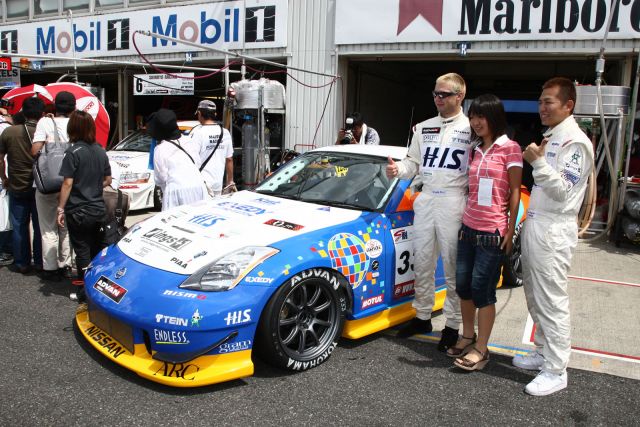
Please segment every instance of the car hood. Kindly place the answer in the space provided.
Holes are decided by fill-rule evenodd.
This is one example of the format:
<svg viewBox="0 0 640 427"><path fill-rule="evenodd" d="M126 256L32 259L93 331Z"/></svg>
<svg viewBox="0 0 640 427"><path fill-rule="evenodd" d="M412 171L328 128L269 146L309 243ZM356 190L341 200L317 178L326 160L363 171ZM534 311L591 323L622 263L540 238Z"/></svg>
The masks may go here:
<svg viewBox="0 0 640 427"><path fill-rule="evenodd" d="M109 160L117 162L121 169L121 173L130 172L148 169L149 157L149 152L125 151L108 151L107 153Z"/></svg>
<svg viewBox="0 0 640 427"><path fill-rule="evenodd" d="M159 214L133 226L125 237L118 244L119 249L132 259L153 267L180 274L191 274L215 259L245 246L269 246L281 241L321 229L354 220L361 215L361 211L337 208L268 196L248 191L241 191L232 195L176 208Z"/></svg>

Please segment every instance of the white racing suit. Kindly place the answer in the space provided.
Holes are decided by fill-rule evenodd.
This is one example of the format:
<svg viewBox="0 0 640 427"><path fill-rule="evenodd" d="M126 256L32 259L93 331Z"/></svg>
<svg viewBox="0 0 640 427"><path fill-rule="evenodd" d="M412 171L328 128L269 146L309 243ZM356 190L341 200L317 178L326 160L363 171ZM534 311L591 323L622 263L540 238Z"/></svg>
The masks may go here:
<svg viewBox="0 0 640 427"><path fill-rule="evenodd" d="M422 191L414 201L414 239L415 297L413 305L417 312L417 319L427 320L431 318L435 298L434 275L438 255L442 255L447 292L443 310L446 320L446 326L457 330L461 322L461 316L459 300L455 290L456 260L458 235L466 202L468 190L468 166L471 149L469 120L461 111L456 117L445 119L438 116L418 124L416 129L406 158L397 164L399 178L406 179L418 175L423 185Z"/></svg>
<svg viewBox="0 0 640 427"><path fill-rule="evenodd" d="M577 244L577 215L582 203L593 164L593 154L592 143L579 127L574 118L570 116L545 134L547 141L544 158L540 158L532 163L534 183L522 237L522 254L524 289L529 312L536 325L534 340L538 352L544 356L545 360L542 370L556 374L563 374L568 364L571 350L569 300L567 292L567 278L573 251Z"/></svg>

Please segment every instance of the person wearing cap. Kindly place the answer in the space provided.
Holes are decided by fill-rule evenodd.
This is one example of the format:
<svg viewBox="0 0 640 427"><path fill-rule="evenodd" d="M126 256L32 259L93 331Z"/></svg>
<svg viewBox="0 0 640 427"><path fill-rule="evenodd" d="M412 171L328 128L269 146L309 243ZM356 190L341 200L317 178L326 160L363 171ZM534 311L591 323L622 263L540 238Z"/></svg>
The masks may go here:
<svg viewBox="0 0 640 427"><path fill-rule="evenodd" d="M209 194L214 197L222 194L224 176L226 171L226 181L225 188L233 186L233 147L231 135L221 124L215 121L216 111L216 106L214 102L209 100L201 100L195 113L200 124L193 128L189 135L190 139L189 143L197 148L198 152L197 162L206 184Z"/></svg>
<svg viewBox="0 0 640 427"><path fill-rule="evenodd" d="M147 131L152 138L156 139L158 144L154 151L153 161L155 182L161 189L163 193L162 202L162 211L175 207L196 202L205 199L207 195L207 191L202 175L199 170L199 154L195 146L188 143L188 139L182 135L178 127L176 115L172 110L161 109L151 115L147 125Z"/></svg>
<svg viewBox="0 0 640 427"><path fill-rule="evenodd" d="M56 281L60 279L61 274L65 278L71 279L75 277L71 264L71 248L67 229L57 225L57 211L59 192L47 194L36 191L36 202L38 217L42 238L43 278ZM75 96L71 93L66 91L61 91L56 96L54 101L55 107L55 118L48 115L38 121L32 142L31 151L32 156L36 157L45 144L56 141L69 142L69 137L67 131L69 116L76 108Z"/></svg>

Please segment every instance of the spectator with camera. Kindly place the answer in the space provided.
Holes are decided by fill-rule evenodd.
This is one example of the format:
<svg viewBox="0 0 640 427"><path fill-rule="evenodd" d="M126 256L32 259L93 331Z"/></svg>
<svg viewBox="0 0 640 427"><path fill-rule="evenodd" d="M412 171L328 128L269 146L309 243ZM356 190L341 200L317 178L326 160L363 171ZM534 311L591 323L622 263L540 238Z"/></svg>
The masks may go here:
<svg viewBox="0 0 640 427"><path fill-rule="evenodd" d="M380 138L378 132L373 128L366 125L362 116L359 112L355 112L348 114L345 120L345 127L340 129L336 143L337 144L355 144L380 145Z"/></svg>

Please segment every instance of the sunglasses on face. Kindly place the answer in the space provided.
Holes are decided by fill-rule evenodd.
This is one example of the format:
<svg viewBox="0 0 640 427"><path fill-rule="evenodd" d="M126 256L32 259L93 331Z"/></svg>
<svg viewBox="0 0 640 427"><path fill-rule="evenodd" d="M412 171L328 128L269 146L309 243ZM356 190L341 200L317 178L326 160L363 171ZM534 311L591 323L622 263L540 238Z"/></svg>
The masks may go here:
<svg viewBox="0 0 640 427"><path fill-rule="evenodd" d="M444 99L449 97L452 96L457 95L457 93L453 92L436 91L432 91L432 94L434 98Z"/></svg>

